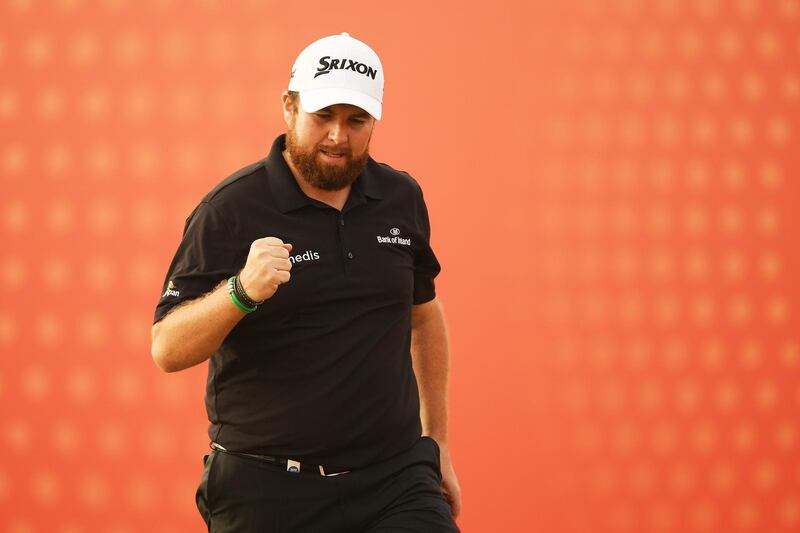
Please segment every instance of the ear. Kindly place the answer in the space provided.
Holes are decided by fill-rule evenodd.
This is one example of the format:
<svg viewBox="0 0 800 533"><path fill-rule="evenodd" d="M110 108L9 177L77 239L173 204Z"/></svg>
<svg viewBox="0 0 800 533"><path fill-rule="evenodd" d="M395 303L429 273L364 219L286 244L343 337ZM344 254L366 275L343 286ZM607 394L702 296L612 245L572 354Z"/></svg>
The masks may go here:
<svg viewBox="0 0 800 533"><path fill-rule="evenodd" d="M288 91L284 91L281 96L283 113L286 124L289 126L291 122L292 116L295 111L293 108L292 102L289 96Z"/></svg>

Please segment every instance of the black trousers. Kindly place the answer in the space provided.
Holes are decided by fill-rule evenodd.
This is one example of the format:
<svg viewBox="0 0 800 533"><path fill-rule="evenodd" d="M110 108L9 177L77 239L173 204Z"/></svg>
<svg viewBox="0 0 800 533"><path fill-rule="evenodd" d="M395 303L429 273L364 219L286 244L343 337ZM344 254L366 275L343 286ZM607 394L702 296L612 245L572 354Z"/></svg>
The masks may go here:
<svg viewBox="0 0 800 533"><path fill-rule="evenodd" d="M196 496L197 506L212 533L242 532L269 533L297 532L344 533L367 532L418 532L431 533L460 531L451 516L451 508L440 490L441 479L439 450L436 440L422 436L411 449L384 462L337 476L322 476L311 472L289 473L285 468L256 459L214 450L204 458L205 466Z"/></svg>

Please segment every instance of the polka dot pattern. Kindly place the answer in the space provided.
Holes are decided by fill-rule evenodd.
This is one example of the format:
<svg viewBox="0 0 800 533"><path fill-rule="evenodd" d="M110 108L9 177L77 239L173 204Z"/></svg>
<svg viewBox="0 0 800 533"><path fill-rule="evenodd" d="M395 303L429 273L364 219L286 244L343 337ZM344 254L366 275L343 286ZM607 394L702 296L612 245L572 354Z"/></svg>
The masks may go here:
<svg viewBox="0 0 800 533"><path fill-rule="evenodd" d="M375 43L388 69L385 116L373 140L375 158L406 168L423 183L434 226L434 246L445 268L439 282L452 330L451 445L466 499L461 528L468 531L637 532L797 531L800 526L796 371L800 368L796 236L798 109L800 94L799 0L654 0L566 1L544 7L513 1L500 10L458 7L458 25L447 2L426 7L425 15L386 6L380 16L341 5L321 24L311 6L292 6L305 28L296 31L262 2L244 2L234 11L220 1L201 1L188 12L175 0L54 0L5 0L0 6L0 126L0 399L9 409L0 420L0 441L7 456L0 466L0 532L179 532L201 528L193 500L206 443L203 366L174 375L160 374L149 357L151 315L187 214L219 179L263 156L283 124L279 101L293 56L310 38L365 21L363 39ZM475 285L487 272L474 258L475 242L490 243L504 258L484 287ZM497 476L497 449L514 468L514 476Z"/></svg>

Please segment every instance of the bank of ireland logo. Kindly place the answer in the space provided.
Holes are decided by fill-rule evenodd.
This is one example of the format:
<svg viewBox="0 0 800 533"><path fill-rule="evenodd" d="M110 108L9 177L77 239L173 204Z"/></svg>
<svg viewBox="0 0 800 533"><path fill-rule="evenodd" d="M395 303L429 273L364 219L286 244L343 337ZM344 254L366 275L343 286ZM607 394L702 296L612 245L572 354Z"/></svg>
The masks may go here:
<svg viewBox="0 0 800 533"><path fill-rule="evenodd" d="M378 243L385 244L397 244L407 246L411 245L411 238L404 238L400 236L401 231L398 227L393 227L389 230L390 236L376 236Z"/></svg>

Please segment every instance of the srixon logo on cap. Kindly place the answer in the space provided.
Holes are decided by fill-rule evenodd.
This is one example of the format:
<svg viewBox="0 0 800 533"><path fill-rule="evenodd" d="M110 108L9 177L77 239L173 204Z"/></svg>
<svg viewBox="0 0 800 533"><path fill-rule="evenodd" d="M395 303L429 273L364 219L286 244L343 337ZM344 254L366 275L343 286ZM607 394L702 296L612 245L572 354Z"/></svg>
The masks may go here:
<svg viewBox="0 0 800 533"><path fill-rule="evenodd" d="M344 58L340 59L331 59L330 56L325 56L319 59L320 67L317 68L317 72L314 77L329 73L333 70L352 70L370 77L374 79L376 78L377 70L365 64L349 59Z"/></svg>

